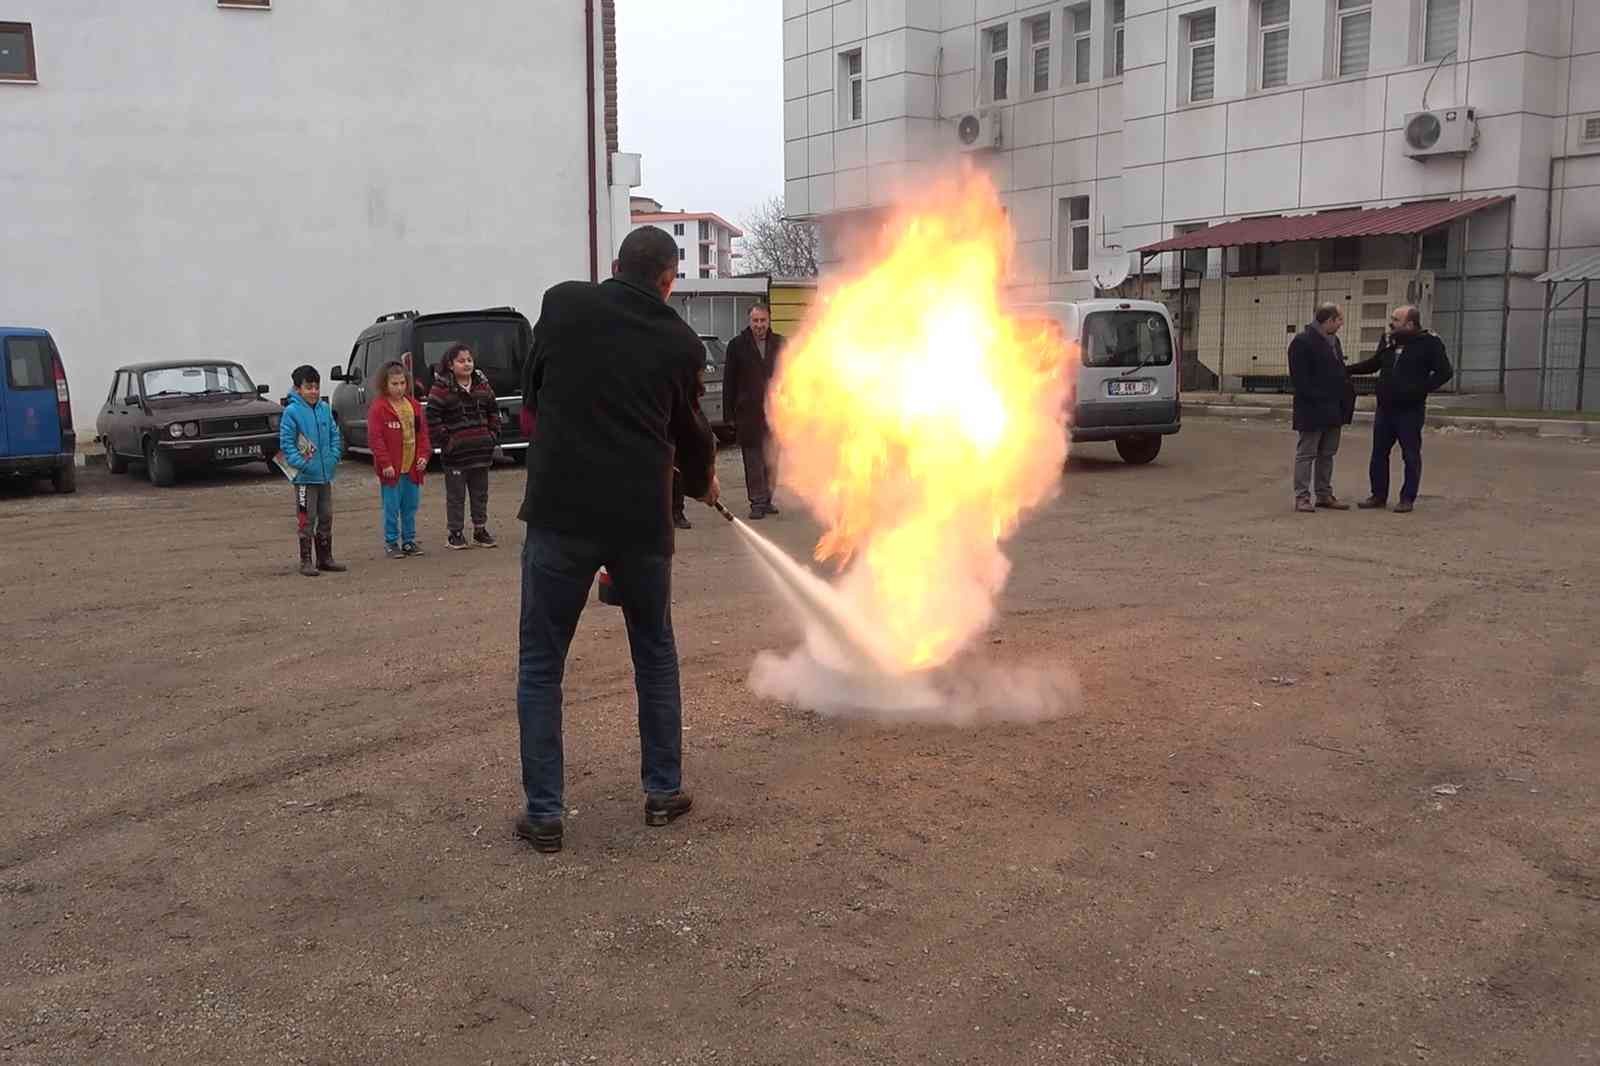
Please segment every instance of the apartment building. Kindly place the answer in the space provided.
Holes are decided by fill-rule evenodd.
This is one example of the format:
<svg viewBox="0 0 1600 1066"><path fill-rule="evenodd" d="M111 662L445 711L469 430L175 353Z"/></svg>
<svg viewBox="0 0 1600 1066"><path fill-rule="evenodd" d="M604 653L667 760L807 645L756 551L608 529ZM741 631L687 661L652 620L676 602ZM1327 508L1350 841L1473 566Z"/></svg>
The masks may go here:
<svg viewBox="0 0 1600 1066"><path fill-rule="evenodd" d="M742 231L715 213L703 212L666 211L658 201L645 197L634 197L630 228L652 225L668 231L677 242L680 262L680 278L714 279L733 277L733 239L744 236Z"/></svg>
<svg viewBox="0 0 1600 1066"><path fill-rule="evenodd" d="M49 327L68 361L80 425L91 421L116 364L147 359L209 355L232 356L280 390L295 364L341 362L358 330L386 311L505 305L536 311L543 288L563 280L608 273L614 243L629 227L628 185L638 183L638 159L617 152L612 2L531 5L523 0L481 0L470 7L403 0L347 0L332 4L268 0L190 0L152 5L91 0L0 0L0 203L0 322Z"/></svg>
<svg viewBox="0 0 1600 1066"><path fill-rule="evenodd" d="M1021 295L1080 299L1125 268L1141 284L1180 293L1179 270L1187 266L1194 301L1203 307L1203 279L1425 271L1439 329L1462 355L1464 389L1532 396L1543 294L1533 276L1600 250L1600 1L1568 0L1104 0L1050 4L989 0L784 0L785 199L789 214L820 222L826 259L836 259L898 192L963 157L988 170L1004 195L1019 244L1013 282ZM1392 207L1449 199L1466 207L1365 217L1341 243L1307 237L1320 227L1254 228L1250 244L1225 225L1237 220ZM1201 229L1185 249L1159 247Z"/></svg>

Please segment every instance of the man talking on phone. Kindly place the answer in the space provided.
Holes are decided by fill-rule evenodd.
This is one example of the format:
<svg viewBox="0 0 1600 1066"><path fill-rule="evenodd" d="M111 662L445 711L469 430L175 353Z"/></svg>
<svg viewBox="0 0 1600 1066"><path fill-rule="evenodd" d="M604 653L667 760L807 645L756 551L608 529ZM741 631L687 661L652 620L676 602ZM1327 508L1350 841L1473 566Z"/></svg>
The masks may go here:
<svg viewBox="0 0 1600 1066"><path fill-rule="evenodd" d="M1357 504L1362 509L1383 509L1387 504L1390 481L1390 457L1395 443L1400 445L1405 475L1395 513L1411 513L1420 488L1422 431L1425 421L1427 396L1450 380L1454 372L1439 336L1422 328L1420 310L1414 306L1401 306L1391 313L1390 328L1372 358L1346 367L1351 376L1378 373L1373 448L1369 472L1372 495Z"/></svg>

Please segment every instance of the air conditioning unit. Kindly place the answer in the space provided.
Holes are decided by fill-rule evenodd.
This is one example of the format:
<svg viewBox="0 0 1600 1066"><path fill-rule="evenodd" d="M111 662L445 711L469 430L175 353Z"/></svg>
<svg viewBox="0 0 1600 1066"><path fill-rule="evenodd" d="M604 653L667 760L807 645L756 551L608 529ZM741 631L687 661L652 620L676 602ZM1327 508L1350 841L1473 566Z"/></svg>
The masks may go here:
<svg viewBox="0 0 1600 1066"><path fill-rule="evenodd" d="M955 119L954 127L959 148L963 151L976 151L999 148L1002 142L1001 117L999 111L986 110L963 114Z"/></svg>
<svg viewBox="0 0 1600 1066"><path fill-rule="evenodd" d="M1478 136L1475 109L1467 107L1437 109L1407 114L1403 134L1405 143L1403 150L1405 155L1412 158L1422 158L1466 154L1476 147Z"/></svg>

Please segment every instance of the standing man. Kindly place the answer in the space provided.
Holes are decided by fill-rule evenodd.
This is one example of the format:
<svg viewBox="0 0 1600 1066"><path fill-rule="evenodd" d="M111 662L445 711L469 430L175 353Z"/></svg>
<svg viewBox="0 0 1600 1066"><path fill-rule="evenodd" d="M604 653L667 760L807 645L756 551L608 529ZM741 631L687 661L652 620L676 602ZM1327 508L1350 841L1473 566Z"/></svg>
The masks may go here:
<svg viewBox="0 0 1600 1066"><path fill-rule="evenodd" d="M1338 304L1326 303L1316 309L1313 320L1289 345L1288 361L1293 390L1293 427L1298 433L1293 475L1296 512L1314 513L1317 508L1348 510L1350 506L1337 499L1332 488L1333 467L1344 424L1351 420L1346 415L1347 400L1353 418L1353 398L1336 336L1344 321Z"/></svg>
<svg viewBox="0 0 1600 1066"><path fill-rule="evenodd" d="M1350 375L1379 374L1376 389L1377 405L1370 472L1371 496L1358 504L1363 509L1380 509L1386 506L1390 482L1390 454L1398 441L1403 457L1404 477L1395 513L1411 513L1421 484L1421 439L1427 396L1450 380L1454 372L1439 336L1422 328L1419 308L1405 305L1392 312L1389 330L1372 358L1349 366Z"/></svg>
<svg viewBox="0 0 1600 1066"><path fill-rule="evenodd" d="M781 513L771 500L776 471L768 452L767 395L786 341L784 336L771 331L771 311L766 304L758 303L749 311L749 327L729 343L724 380L724 403L729 406L743 458L751 521Z"/></svg>
<svg viewBox="0 0 1600 1066"><path fill-rule="evenodd" d="M536 406L537 433L528 446L526 497L519 515L528 526L523 550L517 702L526 808L515 831L541 852L559 852L563 837L562 679L568 650L596 573L605 566L624 616L635 672L646 824L659 827L690 811L692 797L681 788L681 691L671 612L673 468L680 470L685 493L711 504L718 500L714 438L697 400L705 349L695 333L666 302L678 273L678 248L670 234L648 225L630 233L622 243L611 279L599 284L568 282L546 291L535 332L535 351L524 382L524 404Z"/></svg>

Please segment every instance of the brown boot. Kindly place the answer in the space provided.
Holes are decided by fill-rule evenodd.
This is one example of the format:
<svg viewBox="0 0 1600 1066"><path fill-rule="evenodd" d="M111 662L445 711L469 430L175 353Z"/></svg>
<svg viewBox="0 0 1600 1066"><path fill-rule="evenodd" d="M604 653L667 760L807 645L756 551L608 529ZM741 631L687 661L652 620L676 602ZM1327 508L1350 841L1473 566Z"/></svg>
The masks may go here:
<svg viewBox="0 0 1600 1066"><path fill-rule="evenodd" d="M1344 511L1351 509L1349 504L1340 500L1335 496L1330 496L1316 500L1316 508Z"/></svg>
<svg viewBox="0 0 1600 1066"><path fill-rule="evenodd" d="M1294 510L1299 513L1315 513L1316 508L1311 499L1302 498L1296 500Z"/></svg>
<svg viewBox="0 0 1600 1066"><path fill-rule="evenodd" d="M326 534L315 538L316 554L316 569L321 571L334 572L344 572L349 568L336 562L333 557L331 543L331 534Z"/></svg>
<svg viewBox="0 0 1600 1066"><path fill-rule="evenodd" d="M300 562L299 573L305 576L312 577L318 576L318 570L313 561L313 542L311 538L299 538Z"/></svg>

